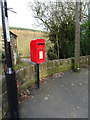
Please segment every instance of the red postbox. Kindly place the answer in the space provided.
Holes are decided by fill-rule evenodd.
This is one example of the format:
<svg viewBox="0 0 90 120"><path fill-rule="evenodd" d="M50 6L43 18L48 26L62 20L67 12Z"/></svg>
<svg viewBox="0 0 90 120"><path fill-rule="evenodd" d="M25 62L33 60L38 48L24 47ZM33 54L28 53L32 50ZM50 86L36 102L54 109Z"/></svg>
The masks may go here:
<svg viewBox="0 0 90 120"><path fill-rule="evenodd" d="M37 40L32 40L30 43L30 49L31 57L31 61L37 63L37 64L42 63L46 62L45 61L45 40L43 39L35 39Z"/></svg>

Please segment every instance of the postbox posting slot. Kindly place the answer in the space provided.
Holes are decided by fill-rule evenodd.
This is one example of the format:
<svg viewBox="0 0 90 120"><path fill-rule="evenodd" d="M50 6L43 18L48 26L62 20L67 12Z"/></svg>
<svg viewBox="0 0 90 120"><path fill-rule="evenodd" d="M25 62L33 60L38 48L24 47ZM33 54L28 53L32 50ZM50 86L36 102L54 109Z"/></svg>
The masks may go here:
<svg viewBox="0 0 90 120"><path fill-rule="evenodd" d="M38 43L38 45L45 45L45 43Z"/></svg>

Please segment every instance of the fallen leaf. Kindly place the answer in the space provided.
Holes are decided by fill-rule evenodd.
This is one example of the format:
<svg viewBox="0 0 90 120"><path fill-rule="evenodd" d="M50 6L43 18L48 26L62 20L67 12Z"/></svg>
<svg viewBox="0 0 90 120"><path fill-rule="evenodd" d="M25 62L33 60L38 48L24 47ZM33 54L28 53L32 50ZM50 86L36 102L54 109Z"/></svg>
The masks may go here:
<svg viewBox="0 0 90 120"><path fill-rule="evenodd" d="M77 110L78 109L81 107L77 106Z"/></svg>
<svg viewBox="0 0 90 120"><path fill-rule="evenodd" d="M59 77L63 76L61 75L57 76Z"/></svg>
<svg viewBox="0 0 90 120"><path fill-rule="evenodd" d="M72 86L74 86L74 83L72 83Z"/></svg>
<svg viewBox="0 0 90 120"><path fill-rule="evenodd" d="M82 85L82 83L78 83L81 85Z"/></svg>
<svg viewBox="0 0 90 120"><path fill-rule="evenodd" d="M63 85L60 86L63 87Z"/></svg>
<svg viewBox="0 0 90 120"><path fill-rule="evenodd" d="M77 117L76 116L72 114L68 117L73 118Z"/></svg>
<svg viewBox="0 0 90 120"><path fill-rule="evenodd" d="M34 98L32 95L31 98Z"/></svg>
<svg viewBox="0 0 90 120"><path fill-rule="evenodd" d="M47 97L43 98L46 100L49 98Z"/></svg>

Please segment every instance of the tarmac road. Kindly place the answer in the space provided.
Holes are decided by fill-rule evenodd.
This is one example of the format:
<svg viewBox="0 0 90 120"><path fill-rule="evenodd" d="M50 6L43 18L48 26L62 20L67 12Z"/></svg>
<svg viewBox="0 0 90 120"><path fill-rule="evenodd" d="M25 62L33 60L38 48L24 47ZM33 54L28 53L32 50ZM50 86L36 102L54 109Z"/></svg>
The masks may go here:
<svg viewBox="0 0 90 120"><path fill-rule="evenodd" d="M84 68L82 68L80 73L76 73L72 71L64 72L64 74L63 75L59 74L58 76L53 76L47 80L46 81L45 83L41 83L41 86L39 90L35 90L31 91L31 93L33 96L34 97L29 99L23 103L20 104L20 117L23 118L88 118L88 69Z"/></svg>

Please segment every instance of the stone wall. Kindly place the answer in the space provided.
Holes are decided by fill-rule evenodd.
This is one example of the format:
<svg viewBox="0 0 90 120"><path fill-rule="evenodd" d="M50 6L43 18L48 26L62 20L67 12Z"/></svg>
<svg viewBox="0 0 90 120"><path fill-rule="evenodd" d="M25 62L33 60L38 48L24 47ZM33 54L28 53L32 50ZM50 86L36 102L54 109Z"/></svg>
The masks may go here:
<svg viewBox="0 0 90 120"><path fill-rule="evenodd" d="M52 74L65 71L73 69L73 58L69 58L67 59L63 59L57 60L47 61L46 63L40 64L40 79L48 76ZM26 88L31 86L33 82L34 83L36 79L36 72L35 72L36 70L35 65L31 65L27 67L21 69L16 72L17 76L17 81L18 79L20 89L19 92L21 92L25 90ZM80 58L80 66L82 66L90 64L90 60L89 62L90 56L83 56L81 57Z"/></svg>
<svg viewBox="0 0 90 120"><path fill-rule="evenodd" d="M67 59L63 59L57 60L47 61L46 63L40 64L40 79L48 76L52 74L65 71L73 69L73 66L74 62L73 58L69 58ZM25 90L29 87L34 83L35 83L36 77L36 67L35 65L31 65L27 67L25 67L17 71L16 72L16 78L19 84L19 91L18 89L19 94ZM3 86L2 84L3 88L2 90L3 92L3 115L5 115L5 114L8 109L7 98L6 85L4 77L3 80ZM90 56L83 56L81 57L80 58L80 66L84 66L89 64L90 66Z"/></svg>
<svg viewBox="0 0 90 120"><path fill-rule="evenodd" d="M47 63L40 64L40 79L48 76L52 74L67 70L70 70L72 67L71 59L70 58L68 59L57 60L49 61L45 62ZM19 85L19 89L20 87L19 91L20 93L26 89L28 87L29 87L35 82L36 78L36 66L34 65L30 65L30 66L23 68L17 71L16 72L17 78Z"/></svg>

